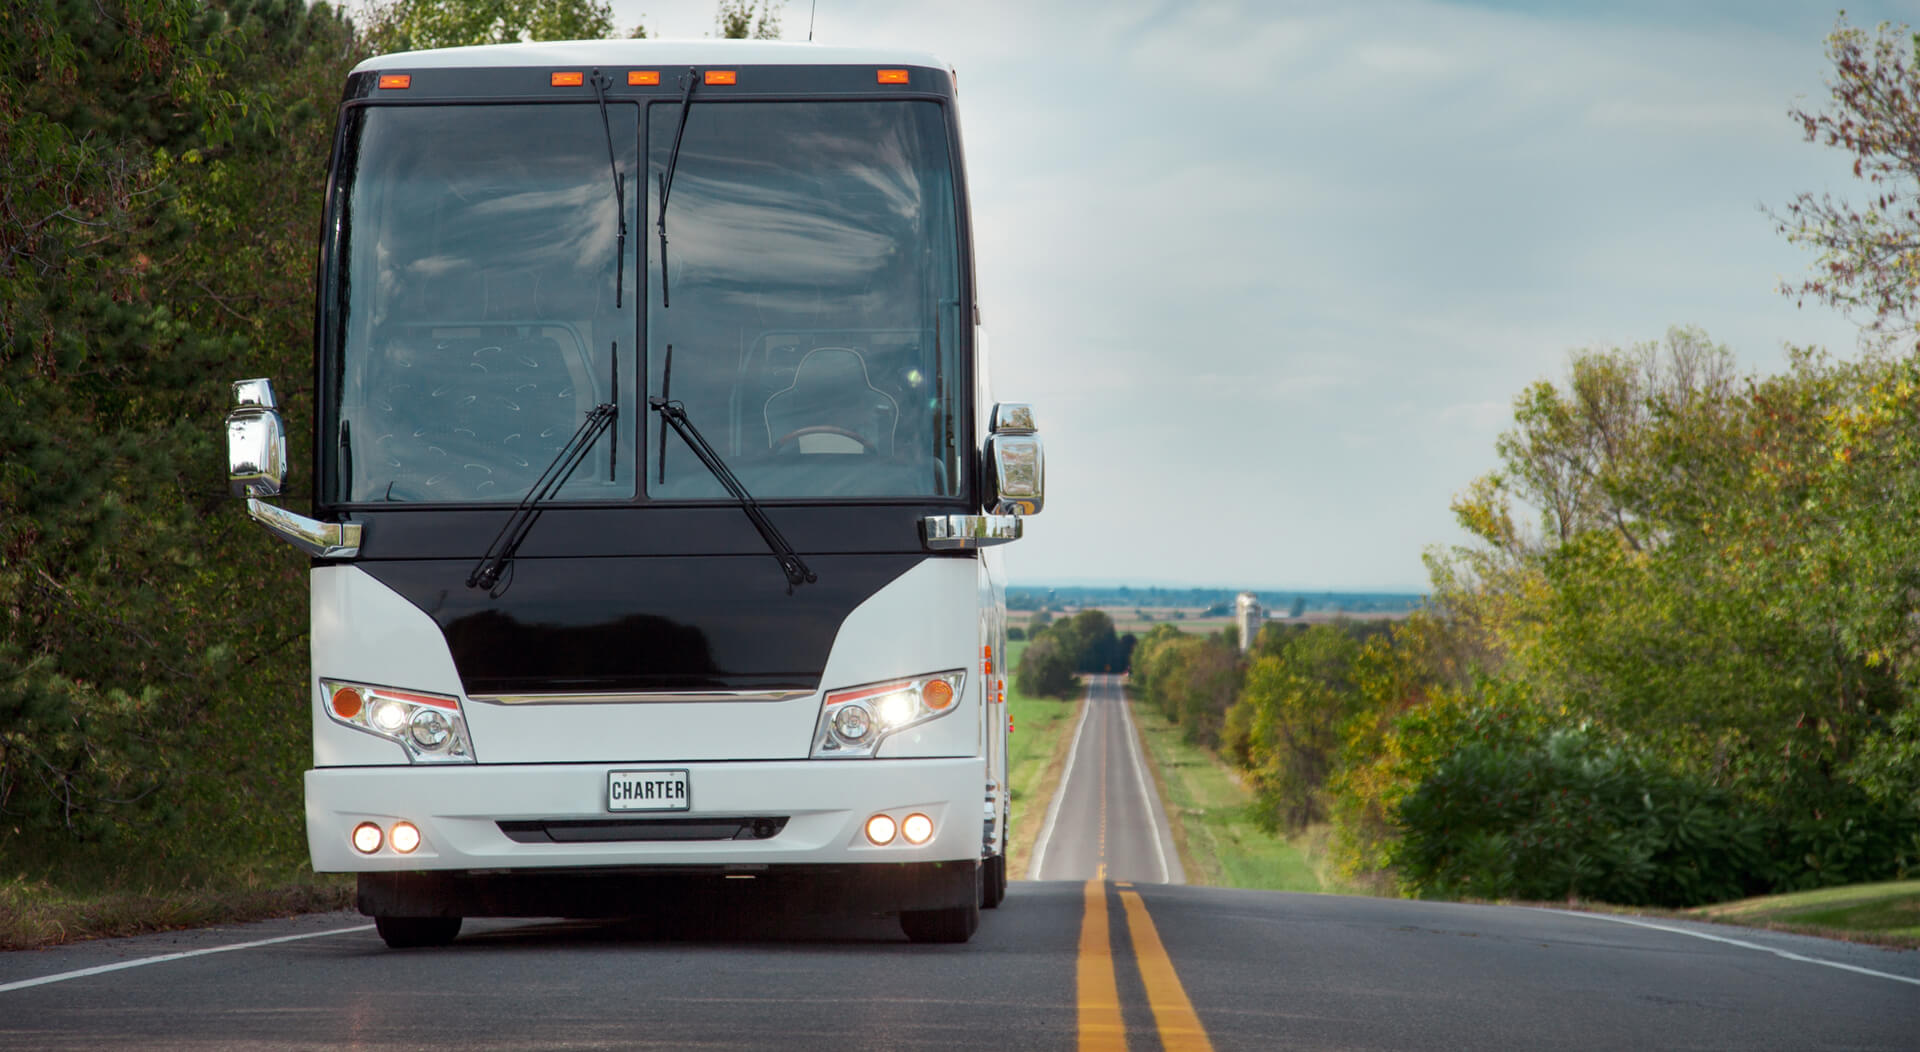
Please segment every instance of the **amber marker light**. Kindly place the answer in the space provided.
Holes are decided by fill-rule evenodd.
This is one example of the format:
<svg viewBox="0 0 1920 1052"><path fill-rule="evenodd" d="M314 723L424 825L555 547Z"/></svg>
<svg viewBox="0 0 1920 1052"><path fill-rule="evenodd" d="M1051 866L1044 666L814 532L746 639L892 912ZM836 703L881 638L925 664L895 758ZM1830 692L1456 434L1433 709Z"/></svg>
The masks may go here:
<svg viewBox="0 0 1920 1052"><path fill-rule="evenodd" d="M361 712L364 702L362 695L356 688L342 686L336 689L331 696L331 706L334 713L342 719L351 720Z"/></svg>
<svg viewBox="0 0 1920 1052"><path fill-rule="evenodd" d="M629 71L627 75L627 83L631 86L654 86L660 84L660 73L656 71Z"/></svg>
<svg viewBox="0 0 1920 1052"><path fill-rule="evenodd" d="M953 689L945 680L934 680L927 683L922 691L922 703L928 710L941 711L951 705L954 699Z"/></svg>
<svg viewBox="0 0 1920 1052"><path fill-rule="evenodd" d="M707 70L704 75L704 83L708 85L733 85L737 83L736 71L730 70Z"/></svg>
<svg viewBox="0 0 1920 1052"><path fill-rule="evenodd" d="M582 72L576 71L572 72L555 72L551 74L550 83L552 87L575 86L582 86L584 82L584 76Z"/></svg>
<svg viewBox="0 0 1920 1052"><path fill-rule="evenodd" d="M378 84L379 89L409 89L411 77L407 74L384 74L379 77Z"/></svg>
<svg viewBox="0 0 1920 1052"><path fill-rule="evenodd" d="M877 84L909 84L909 77L908 70L902 69L878 69L877 74Z"/></svg>

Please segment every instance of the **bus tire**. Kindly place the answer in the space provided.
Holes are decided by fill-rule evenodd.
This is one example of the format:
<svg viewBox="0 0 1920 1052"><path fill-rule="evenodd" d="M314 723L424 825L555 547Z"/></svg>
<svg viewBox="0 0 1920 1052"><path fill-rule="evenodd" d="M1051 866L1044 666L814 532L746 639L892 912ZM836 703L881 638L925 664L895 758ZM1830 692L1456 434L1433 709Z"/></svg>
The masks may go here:
<svg viewBox="0 0 1920 1052"><path fill-rule="evenodd" d="M389 948L397 949L444 946L454 942L461 927L462 917L409 917L375 916L375 927Z"/></svg>
<svg viewBox="0 0 1920 1052"><path fill-rule="evenodd" d="M993 856L986 861L983 884L982 909L996 909L1005 898L1008 886L1006 856L1002 854Z"/></svg>
<svg viewBox="0 0 1920 1052"><path fill-rule="evenodd" d="M980 909L976 901L968 905L941 909L903 911L900 915L901 928L910 940L917 943L966 943L978 927Z"/></svg>

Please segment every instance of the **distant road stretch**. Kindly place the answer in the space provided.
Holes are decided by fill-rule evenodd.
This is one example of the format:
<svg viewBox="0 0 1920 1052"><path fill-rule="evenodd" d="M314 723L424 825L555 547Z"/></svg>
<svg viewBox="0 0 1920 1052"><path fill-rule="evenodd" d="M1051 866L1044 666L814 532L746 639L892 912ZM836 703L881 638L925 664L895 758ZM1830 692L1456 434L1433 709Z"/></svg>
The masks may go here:
<svg viewBox="0 0 1920 1052"><path fill-rule="evenodd" d="M1117 675L1089 675L1086 703L1072 739L1067 765L1035 846L1028 877L1037 880L1084 880L1101 877L1113 880L1184 884L1185 877L1164 810L1154 785Z"/></svg>

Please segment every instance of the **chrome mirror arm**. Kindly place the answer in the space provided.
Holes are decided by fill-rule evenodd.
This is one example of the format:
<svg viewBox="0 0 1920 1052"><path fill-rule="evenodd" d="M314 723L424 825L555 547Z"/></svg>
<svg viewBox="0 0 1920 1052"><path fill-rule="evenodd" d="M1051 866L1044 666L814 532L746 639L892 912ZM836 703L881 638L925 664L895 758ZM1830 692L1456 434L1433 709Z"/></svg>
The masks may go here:
<svg viewBox="0 0 1920 1052"><path fill-rule="evenodd" d="M364 526L359 523L326 523L266 503L250 496L247 501L248 514L276 536L313 557L325 559L343 559L356 557L359 552Z"/></svg>
<svg viewBox="0 0 1920 1052"><path fill-rule="evenodd" d="M248 514L278 537L317 559L353 558L358 555L364 526L357 523L325 523L264 502L258 498L282 494L287 474L284 427L270 380L262 378L235 382L231 387L234 406L227 419L230 485L235 496L246 497Z"/></svg>
<svg viewBox="0 0 1920 1052"><path fill-rule="evenodd" d="M991 514L987 515L940 515L924 517L921 524L924 544L930 550L970 550L1009 543L1022 537L1024 526L1020 515Z"/></svg>

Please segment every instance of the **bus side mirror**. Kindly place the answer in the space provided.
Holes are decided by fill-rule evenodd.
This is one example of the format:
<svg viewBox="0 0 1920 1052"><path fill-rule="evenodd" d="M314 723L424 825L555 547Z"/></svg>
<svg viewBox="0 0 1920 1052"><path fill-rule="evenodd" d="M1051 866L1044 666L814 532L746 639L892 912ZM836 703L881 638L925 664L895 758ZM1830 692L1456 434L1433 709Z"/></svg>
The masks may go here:
<svg viewBox="0 0 1920 1052"><path fill-rule="evenodd" d="M234 496L247 498L248 514L275 535L313 557L324 559L355 558L359 553L364 525L357 523L322 522L263 502L257 498L281 495L288 475L284 426L269 379L251 379L232 383L234 407L227 418L230 487Z"/></svg>
<svg viewBox="0 0 1920 1052"><path fill-rule="evenodd" d="M271 383L269 379L249 379L232 384L234 406L226 420L229 458L230 492L237 497L275 496L283 490L287 475L287 464L284 425L278 410Z"/></svg>
<svg viewBox="0 0 1920 1052"><path fill-rule="evenodd" d="M1033 515L1044 507L1044 453L1030 404L1002 402L995 405L991 414L986 452L988 462L987 479L991 491L985 504L993 515Z"/></svg>

